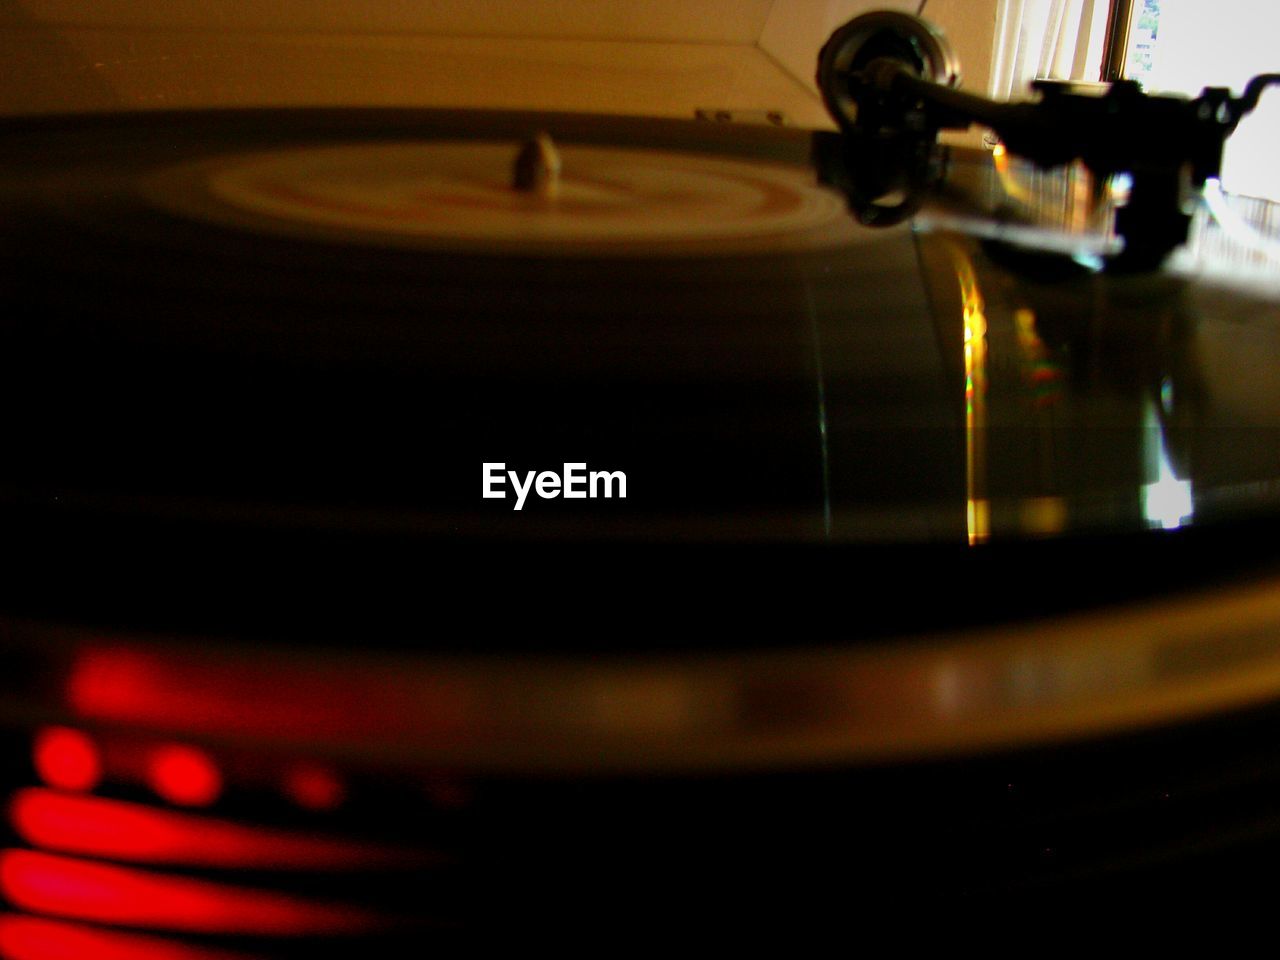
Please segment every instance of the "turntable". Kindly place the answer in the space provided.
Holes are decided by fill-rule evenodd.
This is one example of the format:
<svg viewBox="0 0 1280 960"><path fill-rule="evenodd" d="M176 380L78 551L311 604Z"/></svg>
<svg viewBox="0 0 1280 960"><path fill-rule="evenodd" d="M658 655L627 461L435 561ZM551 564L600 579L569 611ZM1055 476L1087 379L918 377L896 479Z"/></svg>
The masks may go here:
<svg viewBox="0 0 1280 960"><path fill-rule="evenodd" d="M371 107L188 109L12 116L0 124L0 337L3 690L10 841L0 857L0 955L18 960L58 956L313 956L511 937L732 924L843 926L855 900L881 911L970 897L1073 898L1141 880L1153 893L1245 876L1277 848L1280 576L1280 275L1267 254L1227 243L1183 195L1212 187L1223 143L1269 82L1189 99L1149 97L1121 83L1101 97L1048 88L1035 106L1007 107L962 92L947 41L916 17L879 12L837 30L817 61L832 122L821 128L569 112ZM937 138L974 121L1001 132L997 157Z"/></svg>

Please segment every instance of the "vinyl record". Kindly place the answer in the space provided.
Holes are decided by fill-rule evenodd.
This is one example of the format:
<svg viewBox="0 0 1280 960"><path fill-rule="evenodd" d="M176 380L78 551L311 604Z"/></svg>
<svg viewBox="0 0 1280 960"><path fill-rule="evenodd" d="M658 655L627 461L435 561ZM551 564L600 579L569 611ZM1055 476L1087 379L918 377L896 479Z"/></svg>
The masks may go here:
<svg viewBox="0 0 1280 960"><path fill-rule="evenodd" d="M1162 635L1141 626L1165 598L1200 609L1201 593L1270 571L1270 540L1240 536L1275 524L1280 475L1275 361L1280 359L1280 308L1263 287L1199 280L1175 271L1119 278L1076 264L1040 225L1050 260L1032 260L938 207L896 227L861 224L821 174L819 136L797 131L577 116L399 111L238 111L10 121L3 131L4 290L5 522L19 562L5 589L13 616L350 650L350 643L429 654L829 650L800 670L775 720L818 711L772 747L695 744L673 728L669 764L891 753L1064 733L1116 711L1134 720L1190 708L1210 687L1167 688ZM1058 676L1084 655L1076 643L999 632L1027 616L1091 616L1114 609L1122 680L1108 668L1071 689L1069 710L1018 671ZM829 674L902 686L888 702L850 714L811 685ZM982 158L954 155L951 182L976 184L968 222L990 222L1000 182ZM1268 644L1242 661L1222 660L1223 698L1269 691ZM969 730L933 679L946 675L989 697ZM975 630L920 660L895 639ZM702 667L664 660L654 669L681 689L700 689ZM485 702L506 681L504 664L473 695ZM731 660L717 668L725 678L766 668ZM1209 617L1195 641L1217 651ZM693 698L737 703L742 691ZM731 710L725 736L745 735ZM796 610L819 605L797 630Z"/></svg>

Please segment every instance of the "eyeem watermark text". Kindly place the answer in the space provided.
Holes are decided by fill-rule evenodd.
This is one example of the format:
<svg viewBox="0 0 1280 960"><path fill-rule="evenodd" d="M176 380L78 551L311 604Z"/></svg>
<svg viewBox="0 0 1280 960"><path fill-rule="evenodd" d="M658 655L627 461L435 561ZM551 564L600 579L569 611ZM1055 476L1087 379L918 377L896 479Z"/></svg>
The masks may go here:
<svg viewBox="0 0 1280 960"><path fill-rule="evenodd" d="M567 499L626 498L626 475L621 471L588 471L585 462L564 462L562 472L548 471L528 471L522 476L516 471L507 471L505 462L484 462L483 467L483 497L487 499L505 499L508 495L507 488L508 482L515 496L514 510L521 511L530 492L535 492L542 500L563 497Z"/></svg>

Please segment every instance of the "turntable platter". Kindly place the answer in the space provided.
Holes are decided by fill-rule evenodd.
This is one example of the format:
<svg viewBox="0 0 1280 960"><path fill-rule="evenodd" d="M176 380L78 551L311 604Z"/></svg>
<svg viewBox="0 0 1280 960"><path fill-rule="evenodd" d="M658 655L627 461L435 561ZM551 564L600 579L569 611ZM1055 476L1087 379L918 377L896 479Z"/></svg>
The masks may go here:
<svg viewBox="0 0 1280 960"><path fill-rule="evenodd" d="M0 129L0 431L7 453L0 471L0 625L10 669L0 672L0 703L14 728L54 722L87 735L206 745L274 778L284 756L342 770L384 766L372 819L379 826L405 771L443 771L512 793L481 828L528 822L525 788L560 781L598 816L650 822L649 784L673 784L669 821L684 844L686 784L724 784L715 822L767 775L794 804L784 828L769 804L731 842L768 823L790 856L794 822L812 823L819 852L863 794L813 817L817 772L955 762L1182 725L1274 704L1280 685L1280 404L1280 297L1267 282L1242 285L1183 272L1111 277L1054 250L1047 259L926 219L879 228L843 216L842 197L819 184L807 134L596 118L368 111L253 112L18 121ZM565 161L555 197L506 186L512 148L532 129L550 129ZM568 476L571 464L626 475L626 497L546 497L529 471ZM544 822L596 849L571 807L555 807ZM494 463L526 499L484 496ZM621 807L597 806L596 796L622 784ZM514 855L500 838L492 860L506 870ZM983 169L957 156L956 174Z"/></svg>

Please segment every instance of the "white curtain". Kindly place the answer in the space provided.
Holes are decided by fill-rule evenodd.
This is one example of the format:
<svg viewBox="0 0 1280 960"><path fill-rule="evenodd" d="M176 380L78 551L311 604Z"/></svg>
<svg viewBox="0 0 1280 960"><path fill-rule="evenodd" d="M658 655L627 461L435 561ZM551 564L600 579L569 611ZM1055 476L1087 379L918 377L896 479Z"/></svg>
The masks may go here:
<svg viewBox="0 0 1280 960"><path fill-rule="evenodd" d="M1084 81L1099 80L1108 11L1108 0L998 0L990 92L995 99L1023 99L1030 95L1029 81L1036 78Z"/></svg>

